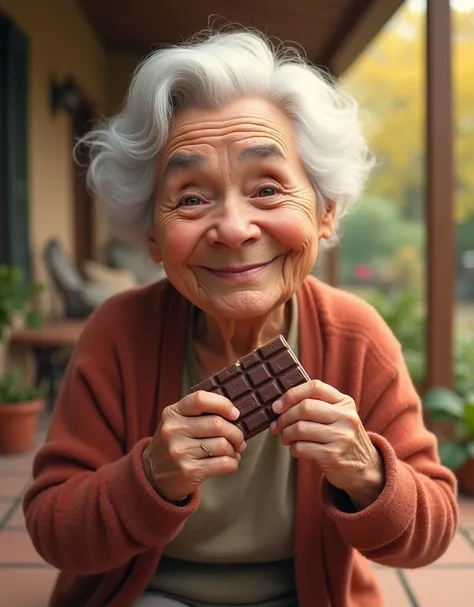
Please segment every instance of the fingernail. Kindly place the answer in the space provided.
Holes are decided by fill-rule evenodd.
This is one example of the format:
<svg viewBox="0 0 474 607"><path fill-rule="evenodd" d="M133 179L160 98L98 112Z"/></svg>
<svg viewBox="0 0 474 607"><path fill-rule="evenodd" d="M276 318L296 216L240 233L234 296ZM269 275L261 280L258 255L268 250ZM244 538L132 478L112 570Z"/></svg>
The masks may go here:
<svg viewBox="0 0 474 607"><path fill-rule="evenodd" d="M232 417L234 420L238 419L240 415L240 411L235 407L232 408L232 414L231 412Z"/></svg>
<svg viewBox="0 0 474 607"><path fill-rule="evenodd" d="M273 403L272 408L275 413L279 413L283 408L283 405L282 401L278 400Z"/></svg>
<svg viewBox="0 0 474 607"><path fill-rule="evenodd" d="M239 461L240 463L241 457L240 453L236 453L236 457L237 461Z"/></svg>
<svg viewBox="0 0 474 607"><path fill-rule="evenodd" d="M276 422L275 421L271 423L270 428L272 432L275 430L276 426Z"/></svg>
<svg viewBox="0 0 474 607"><path fill-rule="evenodd" d="M248 444L244 441L243 441L240 447L240 452L242 452L246 449L247 445Z"/></svg>

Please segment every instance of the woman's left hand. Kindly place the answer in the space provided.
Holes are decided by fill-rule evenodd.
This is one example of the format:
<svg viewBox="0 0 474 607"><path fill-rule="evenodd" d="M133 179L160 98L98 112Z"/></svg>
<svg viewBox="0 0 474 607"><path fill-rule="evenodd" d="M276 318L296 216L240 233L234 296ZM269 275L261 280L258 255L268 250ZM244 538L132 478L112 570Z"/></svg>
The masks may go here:
<svg viewBox="0 0 474 607"><path fill-rule="evenodd" d="M284 444L289 445L293 457L310 459L317 463L330 483L348 494L355 506L363 509L375 501L383 489L385 481L382 459L366 432L360 419L353 399L341 393L331 386L314 379L291 389L278 401L274 403L273 410L281 416L272 425L272 433L281 435Z"/></svg>

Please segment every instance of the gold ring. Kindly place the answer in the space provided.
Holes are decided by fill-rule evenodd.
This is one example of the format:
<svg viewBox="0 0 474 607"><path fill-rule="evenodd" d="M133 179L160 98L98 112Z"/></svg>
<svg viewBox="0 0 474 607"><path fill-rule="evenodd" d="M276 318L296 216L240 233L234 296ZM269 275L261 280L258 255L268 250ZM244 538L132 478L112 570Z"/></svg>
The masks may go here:
<svg viewBox="0 0 474 607"><path fill-rule="evenodd" d="M201 449L206 453L208 457L213 457L213 453L205 446L206 445L200 444Z"/></svg>

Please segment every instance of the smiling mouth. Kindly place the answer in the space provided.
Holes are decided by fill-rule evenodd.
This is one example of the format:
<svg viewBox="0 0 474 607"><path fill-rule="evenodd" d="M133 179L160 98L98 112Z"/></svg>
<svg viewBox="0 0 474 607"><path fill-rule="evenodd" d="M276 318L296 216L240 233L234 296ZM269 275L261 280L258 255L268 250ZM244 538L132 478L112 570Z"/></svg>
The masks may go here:
<svg viewBox="0 0 474 607"><path fill-rule="evenodd" d="M229 267L213 268L203 267L208 271L217 277L229 280L241 280L255 277L263 271L278 258L276 257L270 261L258 264L254 264L243 266L234 267L230 266Z"/></svg>

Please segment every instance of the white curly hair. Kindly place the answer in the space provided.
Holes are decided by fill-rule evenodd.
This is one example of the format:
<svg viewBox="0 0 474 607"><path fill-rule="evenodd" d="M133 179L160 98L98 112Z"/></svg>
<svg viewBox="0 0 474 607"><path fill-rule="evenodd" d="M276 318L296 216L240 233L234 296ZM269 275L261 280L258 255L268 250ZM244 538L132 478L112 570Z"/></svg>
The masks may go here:
<svg viewBox="0 0 474 607"><path fill-rule="evenodd" d="M335 207L336 225L360 199L374 162L364 135L357 104L354 98L339 88L329 76L309 63L301 52L283 45L274 45L262 34L248 30L228 32L204 32L182 44L154 51L136 69L122 111L87 134L79 143L90 147L88 185L107 209L111 224L120 235L136 242L144 243L152 221L155 202L156 180L156 157L167 142L175 113L183 108L193 106L218 107L240 96L261 96L277 104L292 121L301 158L317 194L318 205L330 201Z"/></svg>

